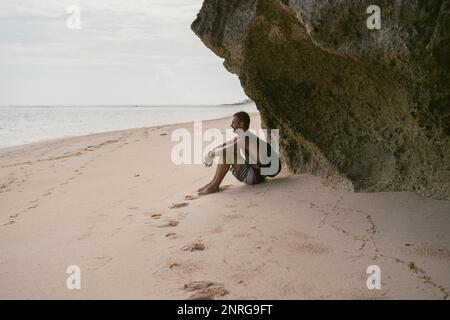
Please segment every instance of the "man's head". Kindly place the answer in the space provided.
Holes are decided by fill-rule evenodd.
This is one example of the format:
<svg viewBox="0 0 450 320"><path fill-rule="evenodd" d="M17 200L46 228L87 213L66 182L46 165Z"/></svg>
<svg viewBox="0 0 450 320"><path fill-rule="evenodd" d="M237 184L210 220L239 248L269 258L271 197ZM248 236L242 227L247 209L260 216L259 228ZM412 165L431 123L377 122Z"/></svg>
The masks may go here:
<svg viewBox="0 0 450 320"><path fill-rule="evenodd" d="M231 127L233 128L234 132L239 129L243 130L244 132L248 130L249 128L250 122L250 118L247 112L241 111L242 112L238 112L233 115L232 120Z"/></svg>

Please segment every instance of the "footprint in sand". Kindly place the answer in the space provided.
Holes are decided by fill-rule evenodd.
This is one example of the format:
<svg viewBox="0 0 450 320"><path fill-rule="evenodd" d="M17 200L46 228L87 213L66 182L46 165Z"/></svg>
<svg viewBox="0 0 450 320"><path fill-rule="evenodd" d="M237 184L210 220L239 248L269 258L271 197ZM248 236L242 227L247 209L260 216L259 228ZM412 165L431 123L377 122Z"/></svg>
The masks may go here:
<svg viewBox="0 0 450 320"><path fill-rule="evenodd" d="M181 248L182 251L191 251L189 252L197 251L201 251L205 250L206 246L204 244L200 243L195 243L188 245Z"/></svg>
<svg viewBox="0 0 450 320"><path fill-rule="evenodd" d="M199 265L193 262L189 261L185 261L173 260L172 259L166 262L169 269L174 271L181 272L185 274L191 274L199 271Z"/></svg>
<svg viewBox="0 0 450 320"><path fill-rule="evenodd" d="M184 202L180 203L174 203L169 206L169 209L174 209L181 208L185 207L189 205L189 203L185 203Z"/></svg>
<svg viewBox="0 0 450 320"><path fill-rule="evenodd" d="M170 239L176 239L177 237L176 233L175 233L171 232L173 233L168 233L164 236Z"/></svg>
<svg viewBox="0 0 450 320"><path fill-rule="evenodd" d="M160 228L167 227L174 227L178 225L179 223L179 221L171 220L163 224L156 226Z"/></svg>
<svg viewBox="0 0 450 320"><path fill-rule="evenodd" d="M211 300L217 297L224 296L229 293L224 287L224 285L220 283L208 281L194 281L184 285L183 290L190 292L195 292L187 299L192 300Z"/></svg>
<svg viewBox="0 0 450 320"><path fill-rule="evenodd" d="M185 212L181 212L177 214L177 218L180 220L181 220L185 219L188 215L189 214Z"/></svg>
<svg viewBox="0 0 450 320"><path fill-rule="evenodd" d="M162 216L162 214L158 212L154 213L151 213L150 216L152 219L160 219Z"/></svg>
<svg viewBox="0 0 450 320"><path fill-rule="evenodd" d="M169 266L169 269L173 269L174 268L182 266L181 265L181 264L177 262L173 262L175 263L171 263Z"/></svg>

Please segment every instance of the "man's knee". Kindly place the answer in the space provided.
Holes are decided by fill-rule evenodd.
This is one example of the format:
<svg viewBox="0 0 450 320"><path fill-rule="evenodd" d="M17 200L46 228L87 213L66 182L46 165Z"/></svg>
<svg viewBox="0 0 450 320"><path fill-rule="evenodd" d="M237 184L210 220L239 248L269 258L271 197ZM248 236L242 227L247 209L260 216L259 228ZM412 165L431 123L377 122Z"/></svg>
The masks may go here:
<svg viewBox="0 0 450 320"><path fill-rule="evenodd" d="M228 171L230 167L230 164L222 163L218 163L217 168L219 170L226 170Z"/></svg>

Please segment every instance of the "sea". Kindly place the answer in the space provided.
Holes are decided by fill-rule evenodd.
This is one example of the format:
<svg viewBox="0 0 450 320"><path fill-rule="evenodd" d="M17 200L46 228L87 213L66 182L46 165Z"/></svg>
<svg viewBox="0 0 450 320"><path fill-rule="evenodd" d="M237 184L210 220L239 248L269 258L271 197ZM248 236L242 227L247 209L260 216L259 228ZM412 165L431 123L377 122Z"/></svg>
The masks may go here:
<svg viewBox="0 0 450 320"><path fill-rule="evenodd" d="M231 116L237 111L258 112L254 103L231 105L189 106L94 106L90 107L84 106L38 106L29 107L17 106L0 107L0 148L22 145L42 141L59 138L70 137L102 132L189 122L197 120L207 120Z"/></svg>

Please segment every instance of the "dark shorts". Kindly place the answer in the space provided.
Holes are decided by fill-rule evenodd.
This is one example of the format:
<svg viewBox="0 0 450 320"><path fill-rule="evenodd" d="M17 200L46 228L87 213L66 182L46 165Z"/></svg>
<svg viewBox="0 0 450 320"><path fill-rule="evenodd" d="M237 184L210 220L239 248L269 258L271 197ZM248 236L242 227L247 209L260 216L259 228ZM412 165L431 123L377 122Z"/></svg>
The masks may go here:
<svg viewBox="0 0 450 320"><path fill-rule="evenodd" d="M231 170L233 175L240 181L245 183L249 185L252 185L260 183L265 179L265 176L261 175L259 170L253 167L248 164L240 164L235 171L233 166L230 167L230 171Z"/></svg>

